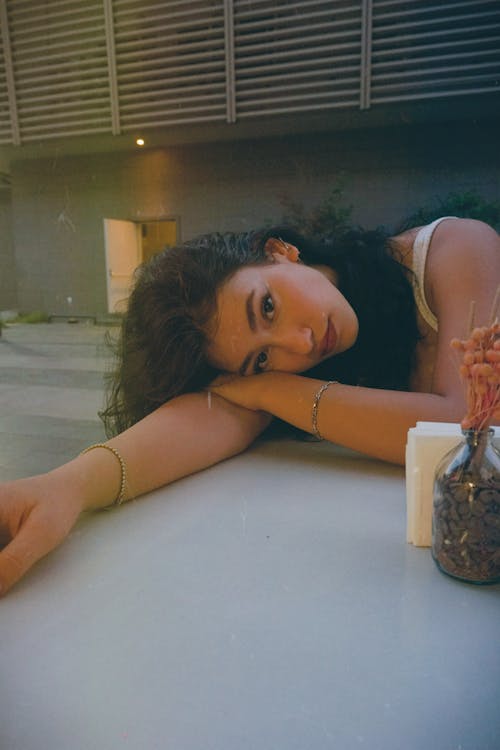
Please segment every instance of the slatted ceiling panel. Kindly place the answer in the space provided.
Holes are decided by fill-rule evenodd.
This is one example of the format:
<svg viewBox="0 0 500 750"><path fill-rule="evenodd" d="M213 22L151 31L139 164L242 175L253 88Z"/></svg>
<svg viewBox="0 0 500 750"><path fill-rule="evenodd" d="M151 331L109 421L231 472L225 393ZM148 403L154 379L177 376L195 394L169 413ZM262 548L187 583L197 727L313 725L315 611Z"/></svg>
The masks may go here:
<svg viewBox="0 0 500 750"><path fill-rule="evenodd" d="M3 52L3 46L0 39L0 144L9 144L12 140L12 133L9 109L9 104L7 84L7 78L5 72L5 64Z"/></svg>
<svg viewBox="0 0 500 750"><path fill-rule="evenodd" d="M373 13L371 87L371 104L467 94L474 94L500 91L500 2L496 0L472 0L464 1L442 0L434 3L418 2L400 2L393 0L373 0Z"/></svg>
<svg viewBox="0 0 500 750"><path fill-rule="evenodd" d="M226 120L226 82L224 0L191 2L187 0L172 0L165 2L142 2L138 0L114 0L113 7L116 58L121 127L125 131L165 125L197 122L222 121Z"/></svg>
<svg viewBox="0 0 500 750"><path fill-rule="evenodd" d="M0 0L0 144L93 133L115 133L187 123L229 122L269 115L346 108L356 109L420 99L496 92L500 90L500 0L276 0L19 0Z"/></svg>
<svg viewBox="0 0 500 750"><path fill-rule="evenodd" d="M104 13L102 0L46 0L42 3L31 0L17 0L8 4L8 13L19 121L22 141L28 141L54 137L109 132L111 118Z"/></svg>
<svg viewBox="0 0 500 750"><path fill-rule="evenodd" d="M264 0L234 0L236 108L238 118L242 118L307 110L322 110L335 107L358 107L360 98L361 24L361 2L319 2L315 0L268 2Z"/></svg>
<svg viewBox="0 0 500 750"><path fill-rule="evenodd" d="M13 106L15 111L15 97L10 47L10 41L7 12L5 1L0 0L0 144L19 143L19 137L17 129L17 119L16 112L11 110Z"/></svg>

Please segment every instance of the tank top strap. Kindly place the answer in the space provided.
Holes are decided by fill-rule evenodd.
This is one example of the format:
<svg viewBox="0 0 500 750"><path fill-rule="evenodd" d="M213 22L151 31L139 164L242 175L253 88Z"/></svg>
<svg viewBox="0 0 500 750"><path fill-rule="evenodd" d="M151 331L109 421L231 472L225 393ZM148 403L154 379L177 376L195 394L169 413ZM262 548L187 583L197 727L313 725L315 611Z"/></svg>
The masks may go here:
<svg viewBox="0 0 500 750"><path fill-rule="evenodd" d="M425 269L428 252L434 231L440 223L446 219L456 217L446 216L437 219L431 223L421 228L414 239L413 248L413 270L414 274L412 278L415 301L418 309L423 318L434 331L438 331L438 322L436 317L430 309L425 296L424 286L425 274Z"/></svg>

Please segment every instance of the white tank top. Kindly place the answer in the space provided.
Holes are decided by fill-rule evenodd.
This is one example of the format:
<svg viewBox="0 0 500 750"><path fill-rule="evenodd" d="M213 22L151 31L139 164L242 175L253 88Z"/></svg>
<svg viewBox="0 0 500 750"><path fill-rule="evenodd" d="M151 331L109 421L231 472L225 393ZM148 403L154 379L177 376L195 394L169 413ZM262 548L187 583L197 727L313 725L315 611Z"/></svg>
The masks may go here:
<svg viewBox="0 0 500 750"><path fill-rule="evenodd" d="M436 317L429 307L425 296L424 285L426 259L434 231L443 220L456 217L447 217L439 218L420 229L415 238L413 245L413 268L414 274L412 278L414 295L417 308L424 319L434 331L438 331L438 322Z"/></svg>

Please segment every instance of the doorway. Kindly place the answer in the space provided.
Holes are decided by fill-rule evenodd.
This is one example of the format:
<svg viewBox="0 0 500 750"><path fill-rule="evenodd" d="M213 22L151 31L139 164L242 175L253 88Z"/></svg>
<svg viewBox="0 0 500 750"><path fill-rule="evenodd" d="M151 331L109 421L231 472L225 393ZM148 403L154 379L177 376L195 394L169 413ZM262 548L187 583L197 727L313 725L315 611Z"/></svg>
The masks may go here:
<svg viewBox="0 0 500 750"><path fill-rule="evenodd" d="M154 255L169 247L176 245L178 241L178 223L177 219L153 220L140 222L112 219L104 219L104 229L107 287L107 304L109 313L124 313L133 278L133 273L139 264L150 259Z"/></svg>

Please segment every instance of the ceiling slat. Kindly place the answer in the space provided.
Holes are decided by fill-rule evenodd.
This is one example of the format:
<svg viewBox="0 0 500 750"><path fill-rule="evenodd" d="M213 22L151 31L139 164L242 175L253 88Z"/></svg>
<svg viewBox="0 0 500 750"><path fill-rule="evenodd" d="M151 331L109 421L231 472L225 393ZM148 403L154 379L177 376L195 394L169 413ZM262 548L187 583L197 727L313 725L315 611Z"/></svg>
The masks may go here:
<svg viewBox="0 0 500 750"><path fill-rule="evenodd" d="M488 94L500 91L500 8L498 0L441 0L412 3L404 0L129 0L0 0L0 143L19 143L23 141L95 133L113 133L186 123L231 122L244 119L337 108L366 109L390 103L442 97Z"/></svg>
<svg viewBox="0 0 500 750"><path fill-rule="evenodd" d="M20 135L14 73L11 46L11 40L7 9L6 0L0 0L0 21L2 48L2 58L3 68L5 72L5 91L8 105L12 142L16 145L21 144ZM4 126L7 127L7 122Z"/></svg>
<svg viewBox="0 0 500 750"><path fill-rule="evenodd" d="M400 101L479 93L500 91L500 8L497 2L478 0L466 2L408 3L395 0L373 0L372 58L371 68L372 76L371 105Z"/></svg>

